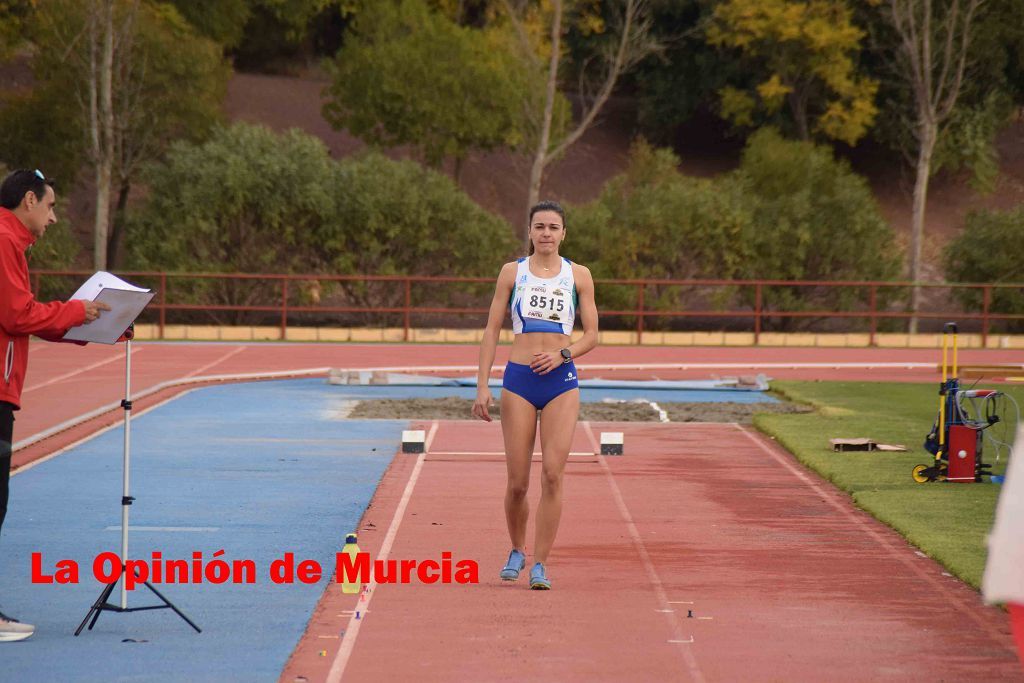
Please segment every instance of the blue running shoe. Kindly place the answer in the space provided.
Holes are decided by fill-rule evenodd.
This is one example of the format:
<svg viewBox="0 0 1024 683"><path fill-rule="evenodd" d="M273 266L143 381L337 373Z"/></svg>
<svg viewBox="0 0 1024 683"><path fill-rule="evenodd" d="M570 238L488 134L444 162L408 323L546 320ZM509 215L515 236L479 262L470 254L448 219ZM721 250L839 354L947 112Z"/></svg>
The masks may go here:
<svg viewBox="0 0 1024 683"><path fill-rule="evenodd" d="M505 566L500 572L500 578L505 581L514 581L518 579L521 571L525 566L525 555L517 549L513 549L510 553L509 558Z"/></svg>
<svg viewBox="0 0 1024 683"><path fill-rule="evenodd" d="M551 586L550 580L546 577L546 573L543 564L539 562L532 567L530 574L530 588L536 590L549 590Z"/></svg>

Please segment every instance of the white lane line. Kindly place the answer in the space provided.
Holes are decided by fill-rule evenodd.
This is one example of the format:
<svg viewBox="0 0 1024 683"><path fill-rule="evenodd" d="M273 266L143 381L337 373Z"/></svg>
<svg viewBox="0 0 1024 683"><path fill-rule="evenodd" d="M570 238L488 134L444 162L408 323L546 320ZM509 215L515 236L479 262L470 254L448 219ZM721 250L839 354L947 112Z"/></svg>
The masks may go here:
<svg viewBox="0 0 1024 683"><path fill-rule="evenodd" d="M424 462L426 453L422 453L417 456L417 460L395 512L377 558L381 561L387 560L396 535ZM340 648L333 661L326 680L329 683L340 683L351 654L363 620L352 615L349 620ZM371 580L366 589L364 601L359 604L360 612L366 612L375 593L376 582ZM440 424L435 419L432 423L425 441L425 451L428 451Z"/></svg>
<svg viewBox="0 0 1024 683"><path fill-rule="evenodd" d="M438 451L436 452L429 452L428 455L435 456L498 456L505 457L505 451ZM568 456L594 456L595 452L570 452ZM542 456L542 452L533 452L531 456Z"/></svg>
<svg viewBox="0 0 1024 683"><path fill-rule="evenodd" d="M1008 636L996 630L971 607L951 591L947 590L948 586L929 571L925 571L921 564L911 559L904 550L894 547L890 540L877 531L869 520L858 514L836 498L839 494L837 490L828 491L786 458L738 423L730 423L759 448L784 467L811 489L823 500L861 528L894 559L900 562L932 587L932 592L936 595L940 595L983 629L997 642L1007 642ZM922 553L916 551L919 556L927 557Z"/></svg>
<svg viewBox="0 0 1024 683"><path fill-rule="evenodd" d="M598 459L605 473L615 501L648 577L655 591L660 607L668 612L675 612L668 607L669 602L665 589L630 513L605 457L598 454ZM703 683L705 679L692 651L687 648L681 648L684 660L691 677L697 683ZM673 614L666 613L673 638L669 643L693 643L692 634L688 640L684 638L678 621ZM596 452L601 451L588 421L582 422L584 429Z"/></svg>
<svg viewBox="0 0 1024 683"><path fill-rule="evenodd" d="M226 353L216 360L205 365L185 375L182 379L187 379L192 378L198 375L202 372L226 360L231 357L240 353L249 347L242 345Z"/></svg>
<svg viewBox="0 0 1024 683"><path fill-rule="evenodd" d="M89 365L50 379L40 383L32 385L23 389L23 394L60 382L79 374L90 371L112 362L125 360L123 355L117 355ZM143 349L133 347L132 352L133 357Z"/></svg>
<svg viewBox="0 0 1024 683"><path fill-rule="evenodd" d="M343 437L325 438L292 438L232 437L214 437L209 440L219 443L274 443L297 444L326 444L347 443L352 440Z"/></svg>
<svg viewBox="0 0 1024 683"><path fill-rule="evenodd" d="M161 526L139 526L129 525L129 531L134 532L215 532L221 529L218 527L183 527ZM121 524L104 527L104 531L121 531Z"/></svg>

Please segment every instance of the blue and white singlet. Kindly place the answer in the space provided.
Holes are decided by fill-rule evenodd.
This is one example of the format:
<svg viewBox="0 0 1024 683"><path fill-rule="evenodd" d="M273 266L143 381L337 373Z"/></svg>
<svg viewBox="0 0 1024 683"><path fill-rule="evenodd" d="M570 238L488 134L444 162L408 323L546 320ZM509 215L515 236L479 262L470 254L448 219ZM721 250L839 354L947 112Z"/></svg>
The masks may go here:
<svg viewBox="0 0 1024 683"><path fill-rule="evenodd" d="M573 329L578 301L574 280L571 262L563 256L559 273L550 278L540 278L531 273L529 266L529 257L524 257L518 260L515 284L510 301L510 309L514 334L544 332L571 335Z"/></svg>

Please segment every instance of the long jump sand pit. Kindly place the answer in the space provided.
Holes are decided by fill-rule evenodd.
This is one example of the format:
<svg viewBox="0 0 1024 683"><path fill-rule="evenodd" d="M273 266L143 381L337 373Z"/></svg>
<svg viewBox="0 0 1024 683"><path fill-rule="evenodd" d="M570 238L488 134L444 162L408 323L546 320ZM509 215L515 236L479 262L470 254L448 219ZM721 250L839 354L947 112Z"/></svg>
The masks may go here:
<svg viewBox="0 0 1024 683"><path fill-rule="evenodd" d="M436 398L384 399L357 402L348 416L353 419L383 419L454 420L465 419L471 415L473 400L456 397ZM786 402L762 403L707 402L693 403L672 403L657 403L659 408L665 411L667 419L672 422L749 422L756 412L809 412L810 408ZM613 403L591 402L581 404L580 419L586 421L621 422L660 422L660 415L649 402L617 402ZM496 401L490 410L491 417L500 420L500 402Z"/></svg>

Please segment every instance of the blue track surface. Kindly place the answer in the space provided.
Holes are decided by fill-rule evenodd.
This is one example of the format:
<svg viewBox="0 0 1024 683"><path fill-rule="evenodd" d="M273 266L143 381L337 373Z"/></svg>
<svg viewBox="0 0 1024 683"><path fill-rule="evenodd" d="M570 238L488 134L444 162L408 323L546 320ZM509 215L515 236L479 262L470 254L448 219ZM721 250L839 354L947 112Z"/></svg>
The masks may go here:
<svg viewBox="0 0 1024 683"><path fill-rule="evenodd" d="M156 585L204 631L199 635L170 610L121 614L103 612L94 629L74 638L73 632L103 587L91 575L91 560L99 553L120 548L120 518L123 431L116 429L11 479L12 501L0 544L0 602L7 613L37 625L37 634L24 642L0 644L0 681L276 681L328 580L311 585L275 585L266 577L271 561L285 552L319 561L329 575L346 533L354 529L398 445L404 421L340 421L327 415L338 393L319 379L234 385L197 390L132 421L132 526L214 528L206 531L132 531L129 555L146 559L156 549L167 559L189 558L197 550L208 560L221 548L229 559L254 559L258 570L255 585ZM43 552L44 568L63 558L79 562L82 579L78 585L39 585L30 583L30 552ZM129 607L156 603L155 596L143 587L129 594Z"/></svg>

